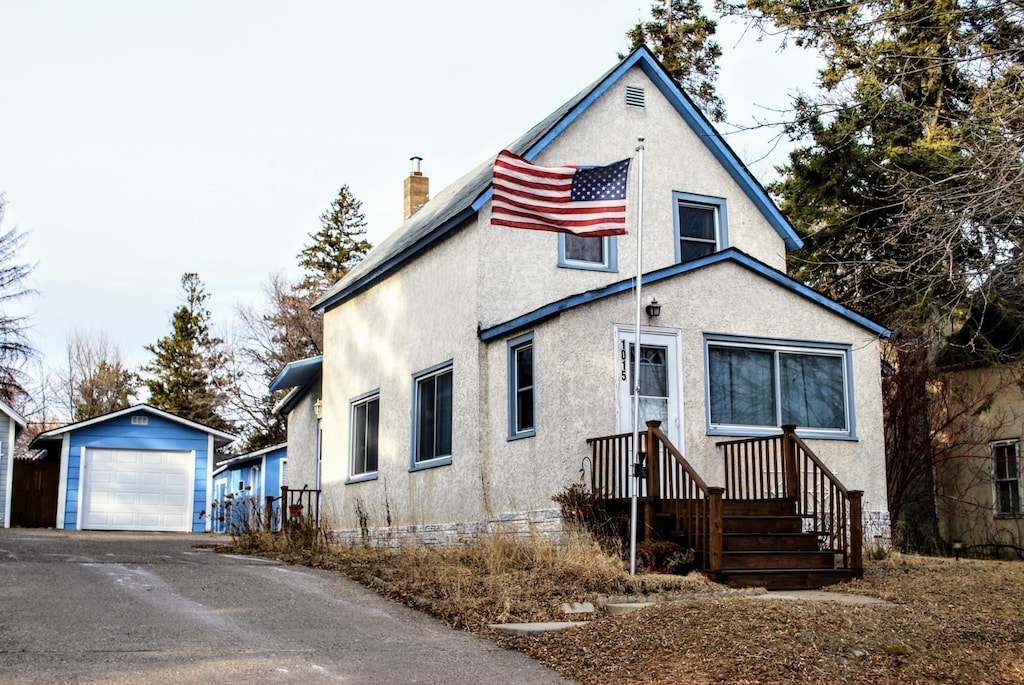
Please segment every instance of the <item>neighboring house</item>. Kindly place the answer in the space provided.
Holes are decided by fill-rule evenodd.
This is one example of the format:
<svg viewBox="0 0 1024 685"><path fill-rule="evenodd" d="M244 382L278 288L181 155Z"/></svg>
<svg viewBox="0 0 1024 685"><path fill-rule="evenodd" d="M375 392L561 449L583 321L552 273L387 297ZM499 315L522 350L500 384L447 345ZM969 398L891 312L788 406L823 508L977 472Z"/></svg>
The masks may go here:
<svg viewBox="0 0 1024 685"><path fill-rule="evenodd" d="M324 313L325 338L322 365L322 485L338 534L369 527L442 540L490 522L555 531L562 523L551 497L591 473L593 455L587 439L631 431L631 362L635 334L633 284L637 246L637 165L631 170L626 236L587 238L491 226L492 156L414 212L313 306ZM777 434L789 422L849 488L863 491L863 508L872 533L888 534L879 353L881 327L785 276L786 254L802 243L756 180L651 55L642 47L507 147L540 165L602 165L634 155L639 135L645 136L643 259L644 305L659 303L642 318L642 420L659 419L668 439L710 485L726 482L719 440Z"/></svg>
<svg viewBox="0 0 1024 685"><path fill-rule="evenodd" d="M27 422L20 414L5 403L0 402L0 527L11 527L12 515L11 507L12 501L13 477L15 469L14 448L17 438L27 426Z"/></svg>
<svg viewBox="0 0 1024 685"><path fill-rule="evenodd" d="M943 371L941 385L933 390L933 415L945 410L944 429L939 432L934 472L938 529L942 540L982 554L1008 554L1018 557L1024 554L1024 511L1021 442L1024 431L1024 296L1019 286L998 273L993 284L995 295L977 299L964 325L951 338L937 361Z"/></svg>
<svg viewBox="0 0 1024 685"><path fill-rule="evenodd" d="M57 460L59 464L55 526L61 530L209 531L208 504L212 501L211 478L216 450L232 442L236 436L188 420L145 404L141 404L41 433L32 440L28 449L42 450L42 460Z"/></svg>
<svg viewBox="0 0 1024 685"><path fill-rule="evenodd" d="M280 444L228 459L218 464L212 473L213 497L209 512L212 518L211 528L212 532L245 532L268 529L277 530L280 525L280 507L281 487L288 485L287 444ZM268 510L266 500L267 496L277 500Z"/></svg>
<svg viewBox="0 0 1024 685"><path fill-rule="evenodd" d="M320 489L321 479L320 456L320 430L322 357L318 356L289 363L270 385L271 392L289 388L288 394L274 407L274 413L287 417L287 447L289 466L289 480L294 488Z"/></svg>

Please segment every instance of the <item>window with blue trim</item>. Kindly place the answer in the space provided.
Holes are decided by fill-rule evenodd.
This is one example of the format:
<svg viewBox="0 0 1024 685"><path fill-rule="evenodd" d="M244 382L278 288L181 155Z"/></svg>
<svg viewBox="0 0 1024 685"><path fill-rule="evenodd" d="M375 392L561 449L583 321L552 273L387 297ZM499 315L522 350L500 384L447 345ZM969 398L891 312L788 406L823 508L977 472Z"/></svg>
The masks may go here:
<svg viewBox="0 0 1024 685"><path fill-rule="evenodd" d="M534 363L534 343L533 334L531 333L513 339L508 342L508 414L509 418L508 435L510 440L536 435L535 422L535 386Z"/></svg>
<svg viewBox="0 0 1024 685"><path fill-rule="evenodd" d="M423 372L415 376L413 456L413 467L417 468L450 463L452 451L453 413L453 373L451 361L440 366Z"/></svg>
<svg viewBox="0 0 1024 685"><path fill-rule="evenodd" d="M350 410L351 422L351 467L350 474L352 478L363 478L377 472L378 468L379 406L379 392L374 392L352 401Z"/></svg>
<svg viewBox="0 0 1024 685"><path fill-rule="evenodd" d="M791 424L815 437L852 437L853 429L851 416L852 402L849 366L850 349L845 346L822 345L754 340L708 338L707 343L707 385L709 432L722 434L775 432L782 425Z"/></svg>
<svg viewBox="0 0 1024 685"><path fill-rule="evenodd" d="M677 192L673 192L674 206L675 252L676 263L683 262L709 255L728 246L726 199Z"/></svg>
<svg viewBox="0 0 1024 685"><path fill-rule="evenodd" d="M558 263L560 267L613 272L617 271L617 240L614 236L596 237L584 237L571 234L559 233L558 238Z"/></svg>

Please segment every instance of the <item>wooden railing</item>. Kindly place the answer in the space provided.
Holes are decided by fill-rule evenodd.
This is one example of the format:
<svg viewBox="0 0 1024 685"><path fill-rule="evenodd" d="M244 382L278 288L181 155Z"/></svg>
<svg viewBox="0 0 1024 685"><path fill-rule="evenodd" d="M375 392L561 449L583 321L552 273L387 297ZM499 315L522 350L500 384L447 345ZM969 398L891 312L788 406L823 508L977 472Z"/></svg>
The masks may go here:
<svg viewBox="0 0 1024 685"><path fill-rule="evenodd" d="M266 511L270 512L274 510L274 504L280 503L281 530L287 530L290 521L294 522L303 521L310 523L313 528L319 528L320 522L320 490L303 488L299 489L290 489L286 486L281 486L281 497L277 498L267 496Z"/></svg>
<svg viewBox="0 0 1024 685"><path fill-rule="evenodd" d="M632 446L632 433L627 433L588 439L591 449L591 491L604 499L623 501L631 498L631 481L636 482L638 500L644 501L645 530L653 530L657 500L671 502L670 512L675 518L674 530L685 537L701 567L712 572L720 572L722 559L722 496L724 489L720 487L709 487L660 429L660 421L648 421L646 430L638 433L639 445L642 461L643 477L635 478L634 471L636 460Z"/></svg>
<svg viewBox="0 0 1024 685"><path fill-rule="evenodd" d="M738 500L789 499L795 502L797 515L804 517L804 531L818 534L827 548L841 551L844 567L858 571L863 569L862 545L863 537L861 503L863 492L846 489L834 474L795 433L795 426L783 425L781 435L716 443L723 451L725 470L725 498Z"/></svg>

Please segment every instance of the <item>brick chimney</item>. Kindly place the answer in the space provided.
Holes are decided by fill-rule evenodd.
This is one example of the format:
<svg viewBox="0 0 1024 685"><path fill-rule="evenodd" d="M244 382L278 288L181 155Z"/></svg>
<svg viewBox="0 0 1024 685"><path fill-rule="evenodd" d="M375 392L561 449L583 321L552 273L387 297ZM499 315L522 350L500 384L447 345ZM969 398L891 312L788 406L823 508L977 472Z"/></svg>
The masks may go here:
<svg viewBox="0 0 1024 685"><path fill-rule="evenodd" d="M408 218L429 200L429 179L421 174L420 167L421 157L414 156L410 158L413 166L410 175L404 180L404 219Z"/></svg>

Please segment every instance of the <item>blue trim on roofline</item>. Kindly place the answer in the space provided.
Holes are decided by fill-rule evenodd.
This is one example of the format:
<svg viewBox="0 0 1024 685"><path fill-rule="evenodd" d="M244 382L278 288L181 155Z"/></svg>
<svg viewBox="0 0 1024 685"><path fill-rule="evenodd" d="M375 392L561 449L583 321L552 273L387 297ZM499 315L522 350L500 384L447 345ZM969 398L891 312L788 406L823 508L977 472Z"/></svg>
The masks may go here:
<svg viewBox="0 0 1024 685"><path fill-rule="evenodd" d="M793 251L803 246L803 242L764 190L734 152L693 104L687 99L646 47L640 47L624 60L569 113L535 144L521 156L530 161L558 136L627 71L637 64L698 136L716 159L721 164L785 242L788 251ZM489 186L472 204L473 211L478 211L491 197L492 191Z"/></svg>
<svg viewBox="0 0 1024 685"><path fill-rule="evenodd" d="M372 285L378 278L394 269L408 259L438 242L444 238L468 219L475 215L477 210L470 206L463 209L448 219L417 241L379 265L371 271L331 297L311 307L315 311L325 312L357 294Z"/></svg>
<svg viewBox="0 0 1024 685"><path fill-rule="evenodd" d="M890 330L849 309L742 252L735 248L728 248L720 252L644 274L642 280L644 286L715 264L728 261L740 265L797 294L802 296L882 337L889 337ZM634 279L629 278L601 288L563 298L523 315L502 323L479 330L478 335L482 342L487 342L535 324L568 310L633 289Z"/></svg>

